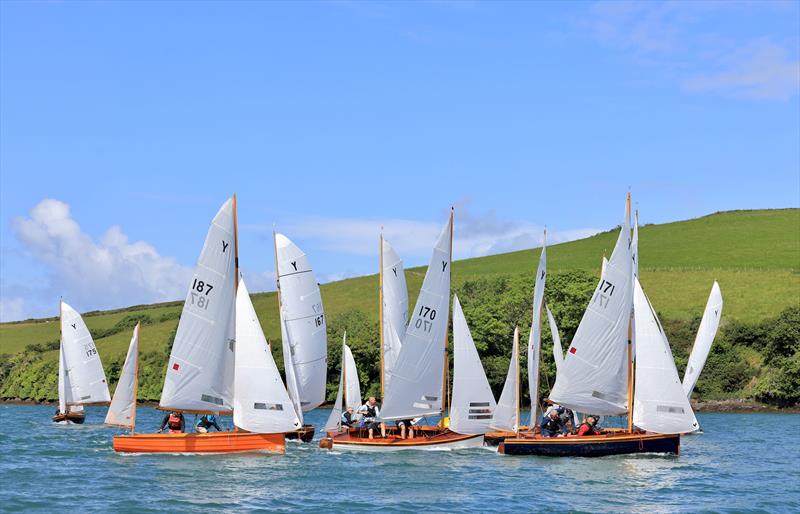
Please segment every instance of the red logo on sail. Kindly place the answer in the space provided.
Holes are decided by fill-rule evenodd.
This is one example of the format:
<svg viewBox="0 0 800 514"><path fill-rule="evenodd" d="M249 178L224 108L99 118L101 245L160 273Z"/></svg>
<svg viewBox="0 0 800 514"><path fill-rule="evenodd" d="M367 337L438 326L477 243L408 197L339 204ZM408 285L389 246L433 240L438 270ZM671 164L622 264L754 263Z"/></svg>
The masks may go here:
<svg viewBox="0 0 800 514"><path fill-rule="evenodd" d="M569 351L571 354L575 354L576 353L576 349L575 347L571 347L569 350Z"/></svg>
<svg viewBox="0 0 800 514"><path fill-rule="evenodd" d="M175 370L179 370L179 366L180 367L178 363L174 363L172 367L174 371Z"/></svg>

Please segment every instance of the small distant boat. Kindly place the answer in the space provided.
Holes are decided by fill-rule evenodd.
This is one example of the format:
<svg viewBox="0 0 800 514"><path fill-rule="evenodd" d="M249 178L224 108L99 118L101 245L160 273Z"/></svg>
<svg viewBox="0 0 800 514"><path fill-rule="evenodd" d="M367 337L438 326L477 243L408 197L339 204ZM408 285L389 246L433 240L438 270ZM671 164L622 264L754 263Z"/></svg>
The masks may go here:
<svg viewBox="0 0 800 514"><path fill-rule="evenodd" d="M271 354L243 280L238 280L238 255L236 229L236 206L235 197L226 202L215 216L206 238L184 306L170 357L159 407L163 410L202 414L233 414L234 431L203 433L134 434L135 418L135 395L137 366L127 364L135 353L133 340L120 381L123 386L119 402L114 402L110 421L119 426L130 427L131 435L113 437L113 447L117 452L194 453L222 453L256 451L283 453L285 449L284 433L298 428L300 424ZM138 329L133 338L138 341Z"/></svg>
<svg viewBox="0 0 800 514"><path fill-rule="evenodd" d="M287 389L299 419L303 423L303 413L315 409L325 401L327 374L327 326L319 287L305 253L283 234L273 233L274 241L282 347ZM315 426L304 423L301 428L286 434L287 439L299 439L308 443L314 438Z"/></svg>
<svg viewBox="0 0 800 514"><path fill-rule="evenodd" d="M498 447L498 453L514 455L573 456L598 456L637 453L656 453L679 454L680 434L696 429L697 423L681 385L668 343L658 320L638 281L635 242L630 235L630 194L627 201L625 218L614 250L560 368L549 400L576 411L602 415L628 415L627 430L609 430L594 436L543 437L535 432L520 433L518 437L505 439ZM636 343L636 367L633 358L633 339Z"/></svg>
<svg viewBox="0 0 800 514"><path fill-rule="evenodd" d="M110 396L105 375L96 346L80 314L68 304L60 301L60 326L61 342L59 352L59 363L58 380L59 402L57 413L52 417L52 421L59 424L83 424L85 420L84 405L108 405Z"/></svg>

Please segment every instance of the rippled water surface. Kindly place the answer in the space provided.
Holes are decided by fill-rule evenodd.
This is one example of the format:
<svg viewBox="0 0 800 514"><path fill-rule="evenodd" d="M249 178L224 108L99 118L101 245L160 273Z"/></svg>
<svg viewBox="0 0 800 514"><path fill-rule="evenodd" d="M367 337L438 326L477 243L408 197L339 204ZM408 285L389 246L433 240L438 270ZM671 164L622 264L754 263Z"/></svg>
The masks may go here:
<svg viewBox="0 0 800 514"><path fill-rule="evenodd" d="M53 407L0 405L0 511L125 511L129 512L261 509L273 511L345 512L354 511L550 511L631 511L642 512L705 511L800 512L800 414L698 414L705 434L683 438L681 456L623 456L600 458L547 458L502 456L489 449L448 452L406 452L387 454L337 453L319 449L317 444L288 443L285 456L257 454L196 456L184 455L117 455L111 448L111 437L120 430L101 426L106 408L91 407L84 426L61 426L50 423ZM137 429L145 431L156 428L162 414L150 408L138 408ZM325 409L308 414L307 421L320 426L328 416Z"/></svg>

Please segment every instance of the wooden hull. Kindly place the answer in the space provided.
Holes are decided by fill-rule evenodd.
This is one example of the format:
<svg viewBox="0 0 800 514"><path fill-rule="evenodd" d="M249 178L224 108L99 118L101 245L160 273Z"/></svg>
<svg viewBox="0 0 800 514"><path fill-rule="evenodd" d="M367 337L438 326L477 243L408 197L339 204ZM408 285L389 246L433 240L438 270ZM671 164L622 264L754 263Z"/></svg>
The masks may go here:
<svg viewBox="0 0 800 514"><path fill-rule="evenodd" d="M497 446L507 438L512 438L516 437L517 433L513 432L501 431L495 431L484 434L484 438L486 445L491 446ZM520 431L528 431L529 427L524 425L519 427Z"/></svg>
<svg viewBox="0 0 800 514"><path fill-rule="evenodd" d="M58 414L52 417L52 422L59 424L83 424L85 420L85 414L82 412L70 412Z"/></svg>
<svg viewBox="0 0 800 514"><path fill-rule="evenodd" d="M483 435L465 435L456 433L446 429L436 429L432 427L425 427L425 429L417 430L417 435L412 439L401 439L398 435L388 434L386 438L378 438L370 439L362 434L357 429L335 434L328 433L329 437L320 440L320 447L335 450L340 450L370 452L388 452L413 450L422 451L431 451L454 450L473 448L479 448L483 446Z"/></svg>
<svg viewBox="0 0 800 514"><path fill-rule="evenodd" d="M246 452L260 452L285 453L285 447L284 434L263 434L244 432L218 432L202 434L196 433L161 434L139 434L113 437L113 447L115 451L126 453L223 453Z"/></svg>
<svg viewBox="0 0 800 514"><path fill-rule="evenodd" d="M616 455L644 453L679 454L680 434L662 434L617 432L598 436L575 436L548 438L543 438L537 435L533 437L507 438L498 446L498 453L510 455L531 455L560 457L564 456L577 457L596 457Z"/></svg>
<svg viewBox="0 0 800 514"><path fill-rule="evenodd" d="M287 432L285 435L286 439L291 440L299 440L307 443L312 441L315 434L315 427L312 425L304 425L299 429L291 432Z"/></svg>

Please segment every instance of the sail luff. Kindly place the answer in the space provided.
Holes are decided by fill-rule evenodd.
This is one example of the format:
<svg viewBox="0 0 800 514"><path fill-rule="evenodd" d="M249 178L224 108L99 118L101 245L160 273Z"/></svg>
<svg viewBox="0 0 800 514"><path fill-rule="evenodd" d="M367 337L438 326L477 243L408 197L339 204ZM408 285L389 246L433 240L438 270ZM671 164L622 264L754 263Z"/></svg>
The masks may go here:
<svg viewBox="0 0 800 514"><path fill-rule="evenodd" d="M381 229L379 249L379 318L380 366L381 400L383 400L385 396L385 355L384 316L384 281L383 258L383 231Z"/></svg>

